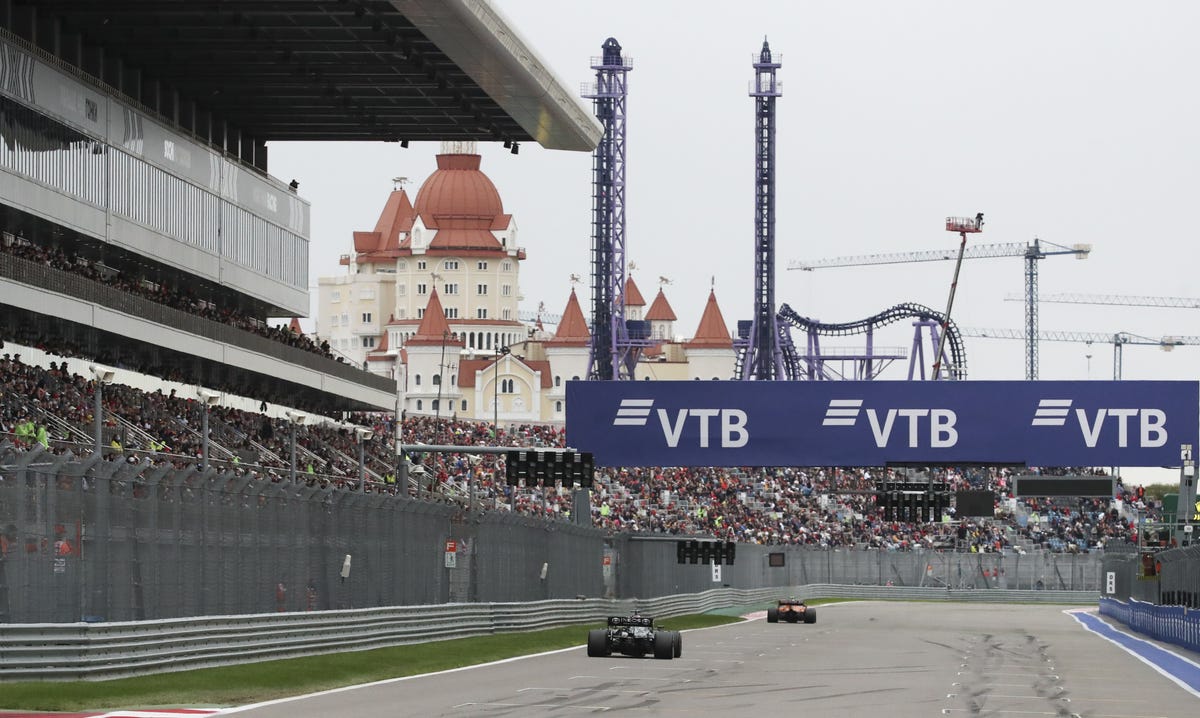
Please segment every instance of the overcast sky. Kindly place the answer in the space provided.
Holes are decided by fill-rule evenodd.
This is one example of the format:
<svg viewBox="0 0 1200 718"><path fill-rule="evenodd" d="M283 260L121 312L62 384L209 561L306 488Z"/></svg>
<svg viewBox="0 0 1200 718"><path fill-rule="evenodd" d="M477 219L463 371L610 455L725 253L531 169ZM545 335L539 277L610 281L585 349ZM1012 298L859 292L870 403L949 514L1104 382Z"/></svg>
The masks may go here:
<svg viewBox="0 0 1200 718"><path fill-rule="evenodd" d="M956 247L958 237L943 230L945 215L986 213L985 231L970 241L1091 243L1091 259L1052 257L1041 262L1041 291L1194 297L1199 253L1193 209L1200 194L1200 94L1195 89L1200 60L1200 2L1146 1L785 0L748 3L630 1L491 0L569 89L594 79L588 60L611 35L633 60L628 107L628 256L639 268L632 273L649 302L664 275L680 335L694 333L712 279L729 328L751 315L753 278L753 101L747 95L752 59L765 35L782 58L783 97L778 101L777 297L803 314L833 322L853 321L904 301L945 308L953 264L949 262L788 272L789 260ZM591 155L548 151L526 144L515 157L497 145L482 145L483 169L497 186L529 255L521 270L522 308L562 312L573 273L589 277ZM396 176L408 176L411 194L435 168L436 144L275 144L271 148L272 174L300 182L300 194L312 202L311 283L319 276L339 274L337 257L351 250L351 231L372 229ZM1023 328L1023 304L1004 297L1023 291L1023 261L1016 257L965 262L952 315L961 326ZM1200 310L1042 304L1042 329L1200 336ZM1098 379L1112 376L1112 345L1041 344L1042 379L1083 379ZM1200 346L1167 353L1152 346L1125 349L1124 378L1195 378ZM967 342L970 379L1023 379L1023 342L974 339ZM913 328L904 325L876 336L876 345L909 345ZM898 365L884 378L904 378ZM578 288L587 309L587 283Z"/></svg>

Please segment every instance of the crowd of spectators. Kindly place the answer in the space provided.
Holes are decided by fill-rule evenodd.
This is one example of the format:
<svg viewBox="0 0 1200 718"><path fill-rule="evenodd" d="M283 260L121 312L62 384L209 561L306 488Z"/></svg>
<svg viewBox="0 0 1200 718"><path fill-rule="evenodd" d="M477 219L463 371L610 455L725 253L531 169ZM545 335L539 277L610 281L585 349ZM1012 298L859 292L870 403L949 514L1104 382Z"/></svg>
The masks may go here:
<svg viewBox="0 0 1200 718"><path fill-rule="evenodd" d="M1059 501L1012 498L1009 469L942 471L933 477L953 489L987 489L995 492L995 519L916 523L885 520L872 492L877 481L891 477L880 469L798 468L627 467L598 469L591 502L593 524L608 531L713 537L739 542L893 550L928 548L991 552L1038 546L1057 551L1087 550L1133 537L1133 524L1106 499ZM446 501L475 501L486 510L504 510L555 518L570 518L574 500L570 487L509 487L505 480L503 455L424 450L428 445L565 447L565 431L560 427L527 424L495 427L491 423L402 415L400 430L412 482L406 487L396 474L399 464L393 450L396 426L392 414L353 414L343 422L324 421L303 426L259 412L216 406L209 408L210 460L219 466L277 482L290 478L291 437L295 431L297 469L304 479L349 490L360 489L356 425L373 429L363 447L369 490ZM41 441L50 451L91 451L95 384L61 361L44 370L6 354L0 360L0 433L28 445ZM103 431L108 461L170 462L181 468L195 465L202 452L203 405L197 399L160 391L148 392L121 385L105 386ZM1118 484L1119 497L1132 504L1139 499ZM30 425L47 428L43 438Z"/></svg>
<svg viewBox="0 0 1200 718"><path fill-rule="evenodd" d="M261 320L236 309L199 298L185 286L171 286L161 280L155 281L113 269L78 256L68 254L59 249L49 249L11 235L6 235L0 242L0 251L36 264L60 271L68 272L135 296L206 319L256 334L331 359L336 359L326 341L318 343L306 335L296 333L286 326L272 326Z"/></svg>
<svg viewBox="0 0 1200 718"><path fill-rule="evenodd" d="M952 507L942 522L886 521L872 494L877 481L900 478L878 469L846 468L790 469L626 468L603 471L602 488L595 500L598 524L612 531L646 531L681 535L702 534L742 542L899 550L922 547L987 552L1010 550L1025 546L1061 551L1090 550L1111 541L1128 541L1133 535L1133 523L1114 509L1110 502L1093 499L1065 501L1015 499L1011 494L1008 469L972 472L944 471L931 478L947 483L949 490L986 489L994 493L995 519L979 520L967 517L957 521Z"/></svg>
<svg viewBox="0 0 1200 718"><path fill-rule="evenodd" d="M175 390L147 392L121 384L109 384L102 393L102 440L107 460L170 462L182 467L194 464L203 452L202 426L205 407L196 397L181 397ZM94 423L95 381L73 372L67 361L51 362L48 370L21 362L19 355L4 354L0 359L4 395L0 405L0 432L15 435L17 426L28 422L47 427L52 451L75 451L81 443L90 449ZM291 470L289 421L224 406L209 407L210 456L215 464L252 467L276 479ZM350 427L330 423L297 427L297 466L306 474L343 482L356 482L358 469L356 437ZM382 438L366 442L368 470L393 466L392 462L383 463L388 442Z"/></svg>

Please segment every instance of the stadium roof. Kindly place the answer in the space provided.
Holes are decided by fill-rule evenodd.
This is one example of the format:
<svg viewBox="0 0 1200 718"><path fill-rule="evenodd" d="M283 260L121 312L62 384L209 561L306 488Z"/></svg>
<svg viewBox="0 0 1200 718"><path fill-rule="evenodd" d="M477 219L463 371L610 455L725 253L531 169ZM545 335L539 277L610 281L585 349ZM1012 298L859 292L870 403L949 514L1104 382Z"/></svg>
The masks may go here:
<svg viewBox="0 0 1200 718"><path fill-rule="evenodd" d="M486 0L103 0L36 0L36 11L62 17L64 31L76 32L142 71L146 80L160 79L249 134L267 141L322 140L412 140L536 141L548 149L592 151L603 128Z"/></svg>

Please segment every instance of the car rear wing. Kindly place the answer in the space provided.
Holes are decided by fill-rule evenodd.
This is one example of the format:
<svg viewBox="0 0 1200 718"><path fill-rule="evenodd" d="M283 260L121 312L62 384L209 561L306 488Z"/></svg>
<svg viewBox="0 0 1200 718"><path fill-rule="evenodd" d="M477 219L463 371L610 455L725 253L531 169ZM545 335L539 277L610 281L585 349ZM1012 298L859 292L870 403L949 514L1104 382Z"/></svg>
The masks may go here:
<svg viewBox="0 0 1200 718"><path fill-rule="evenodd" d="M626 617L618 616L610 616L607 621L609 627L618 627L622 626L633 627L651 627L653 624L653 617L635 616Z"/></svg>

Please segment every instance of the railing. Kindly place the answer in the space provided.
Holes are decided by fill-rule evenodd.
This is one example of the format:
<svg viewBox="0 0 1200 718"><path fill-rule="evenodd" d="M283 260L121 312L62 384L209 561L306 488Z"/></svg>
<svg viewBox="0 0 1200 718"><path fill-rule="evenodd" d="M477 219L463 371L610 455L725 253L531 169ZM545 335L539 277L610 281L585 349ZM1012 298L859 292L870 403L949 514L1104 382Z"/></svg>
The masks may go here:
<svg viewBox="0 0 1200 718"><path fill-rule="evenodd" d="M0 253L0 277L97 304L143 319L275 358L377 390L392 393L396 391L394 380L371 374L353 366L240 329L213 321L124 292L82 276L44 266L12 255Z"/></svg>
<svg viewBox="0 0 1200 718"><path fill-rule="evenodd" d="M237 453L209 440L210 466L219 469L235 469L286 478L290 470L290 461L271 452L266 452L278 460L278 464L255 463L234 458ZM121 450L105 444L100 447L102 456L112 457L117 454L124 457L137 456L140 463L164 465L169 462L199 466L199 457L165 450L156 451L122 446ZM357 472L353 475L318 472L308 473L302 461L297 462L297 482L303 484L315 481L338 483L358 493L362 488L358 482ZM50 447L56 451L52 456L56 460L61 458L64 453L82 457L91 456L95 450L94 438L83 442L63 439L50 439ZM307 456L322 466L332 466L331 462L297 444L298 459L303 459ZM21 444L15 433L0 432L0 452L15 444ZM388 486L382 481L374 481L368 475L367 488ZM0 469L14 469L16 465L0 463ZM110 427L105 427L106 437L115 430ZM200 436L199 431L192 431L192 436ZM415 483L410 479L410 486L415 488ZM32 451L37 451L36 443Z"/></svg>
<svg viewBox="0 0 1200 718"><path fill-rule="evenodd" d="M1178 645L1193 651L1200 651L1200 610L1192 609L1182 606L1162 606L1131 599L1128 603L1105 597L1100 599L1100 613L1115 619L1132 629L1158 640Z"/></svg>
<svg viewBox="0 0 1200 718"><path fill-rule="evenodd" d="M159 620L142 622L51 624L0 624L0 680L110 678L302 656L591 623L635 609L661 619L725 608L761 606L782 596L795 595L806 599L835 598L1093 604L1100 598L1092 591L952 591L947 589L864 586L812 585L791 588L725 589L642 600L577 599L513 603L447 604L301 613L283 613Z"/></svg>

